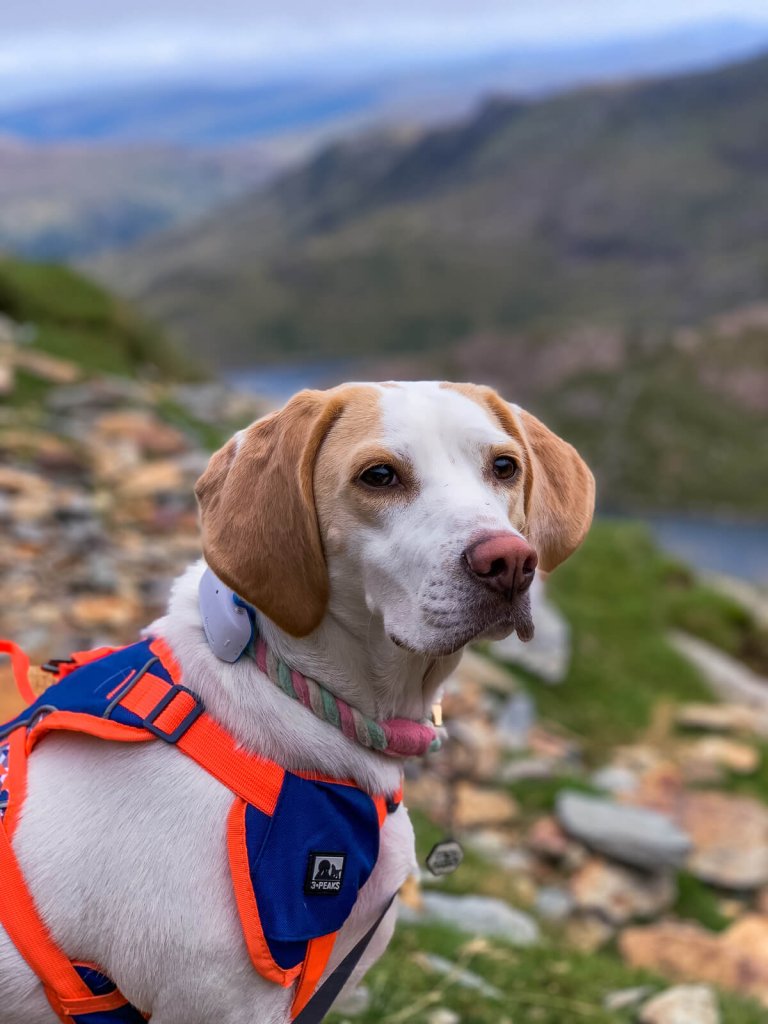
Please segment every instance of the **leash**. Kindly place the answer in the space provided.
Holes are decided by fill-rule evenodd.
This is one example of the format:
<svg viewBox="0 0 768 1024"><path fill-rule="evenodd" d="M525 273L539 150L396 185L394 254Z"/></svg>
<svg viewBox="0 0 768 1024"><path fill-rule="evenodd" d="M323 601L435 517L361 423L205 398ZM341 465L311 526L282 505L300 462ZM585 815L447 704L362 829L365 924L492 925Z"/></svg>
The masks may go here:
<svg viewBox="0 0 768 1024"><path fill-rule="evenodd" d="M369 930L348 954L315 993L301 1012L293 1020L292 1024L320 1024L331 1009L332 1005L358 965L392 905L396 894L392 895L380 915Z"/></svg>

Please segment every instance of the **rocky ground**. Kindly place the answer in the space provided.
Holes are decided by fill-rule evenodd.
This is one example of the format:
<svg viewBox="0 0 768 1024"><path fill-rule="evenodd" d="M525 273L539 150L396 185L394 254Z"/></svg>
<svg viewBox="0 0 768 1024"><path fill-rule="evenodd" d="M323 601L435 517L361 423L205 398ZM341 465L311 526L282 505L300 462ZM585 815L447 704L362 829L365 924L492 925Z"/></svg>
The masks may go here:
<svg viewBox="0 0 768 1024"><path fill-rule="evenodd" d="M344 1006L336 1020L425 1024L586 1021L595 1024L755 1024L768 1021L768 647L757 595L716 592L658 553L643 532L631 526L598 525L585 549L534 594L538 637L528 647L511 640L469 652L445 689L444 708L449 738L442 751L409 768L407 790L422 862L435 842L449 835L462 840L466 859L456 873L438 881L425 870L406 887L398 936L366 987ZM217 440L264 410L257 404L214 385L175 385L88 373L78 364L44 354L25 342L25 330L7 320L0 321L0 634L17 640L38 660L91 646L127 641L163 607L171 579L200 552L192 486ZM0 665L0 720L18 707L8 668Z"/></svg>

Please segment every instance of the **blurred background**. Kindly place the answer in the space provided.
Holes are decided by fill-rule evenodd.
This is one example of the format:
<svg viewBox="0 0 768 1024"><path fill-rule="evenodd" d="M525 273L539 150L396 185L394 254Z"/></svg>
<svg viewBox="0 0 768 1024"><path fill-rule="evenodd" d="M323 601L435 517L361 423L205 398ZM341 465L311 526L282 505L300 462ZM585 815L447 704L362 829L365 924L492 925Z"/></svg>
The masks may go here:
<svg viewBox="0 0 768 1024"><path fill-rule="evenodd" d="M540 1022L768 1023L768 8L767 0L419 0L217 2L4 1L0 47L0 628L41 660L82 647L129 640L163 607L172 577L200 552L192 487L210 452L231 433L299 389L353 379L434 377L485 382L536 413L581 450L599 478L599 518L586 546L536 592L538 636L529 647L510 641L470 652L445 695L451 741L408 780L421 855L448 832L465 841L466 862L453 877L412 886L397 939L361 996L336 1019L417 1024ZM7 669L0 664L0 720L17 707Z"/></svg>

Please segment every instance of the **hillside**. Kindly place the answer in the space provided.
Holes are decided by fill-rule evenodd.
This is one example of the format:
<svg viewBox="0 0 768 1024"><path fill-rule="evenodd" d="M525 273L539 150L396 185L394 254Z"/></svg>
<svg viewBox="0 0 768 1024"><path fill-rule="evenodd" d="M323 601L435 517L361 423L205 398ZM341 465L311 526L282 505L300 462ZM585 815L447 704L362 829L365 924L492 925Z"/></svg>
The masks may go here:
<svg viewBox="0 0 768 1024"><path fill-rule="evenodd" d="M220 366L345 356L373 359L376 375L435 375L486 380L545 414L585 448L601 478L603 499L610 505L765 512L768 496L755 482L768 479L766 348L768 320L751 306L765 298L768 241L768 57L716 72L638 86L586 91L538 103L491 101L471 120L417 137L378 136L334 145L260 195L236 203L193 229L166 235L103 263L99 272L175 331L192 353L210 359L212 337Z"/></svg>
<svg viewBox="0 0 768 1024"><path fill-rule="evenodd" d="M413 139L373 138L335 145L261 195L237 202L199 226L161 237L115 259L104 272L201 351L214 333L230 364L269 354L404 351L444 346L488 327L509 331L597 318L608 323L690 323L763 296L768 242L768 57L722 71L639 86L582 92L539 103L494 100L469 121Z"/></svg>

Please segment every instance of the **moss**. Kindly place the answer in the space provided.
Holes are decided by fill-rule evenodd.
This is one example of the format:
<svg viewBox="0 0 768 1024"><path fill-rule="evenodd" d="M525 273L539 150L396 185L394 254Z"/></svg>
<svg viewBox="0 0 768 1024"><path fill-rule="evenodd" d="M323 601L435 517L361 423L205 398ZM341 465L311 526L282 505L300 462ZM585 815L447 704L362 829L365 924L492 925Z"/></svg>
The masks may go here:
<svg viewBox="0 0 768 1024"><path fill-rule="evenodd" d="M677 879L678 895L673 911L678 918L695 921L712 931L718 932L723 931L732 923L719 909L718 898L713 889L693 876L686 872L679 872Z"/></svg>

